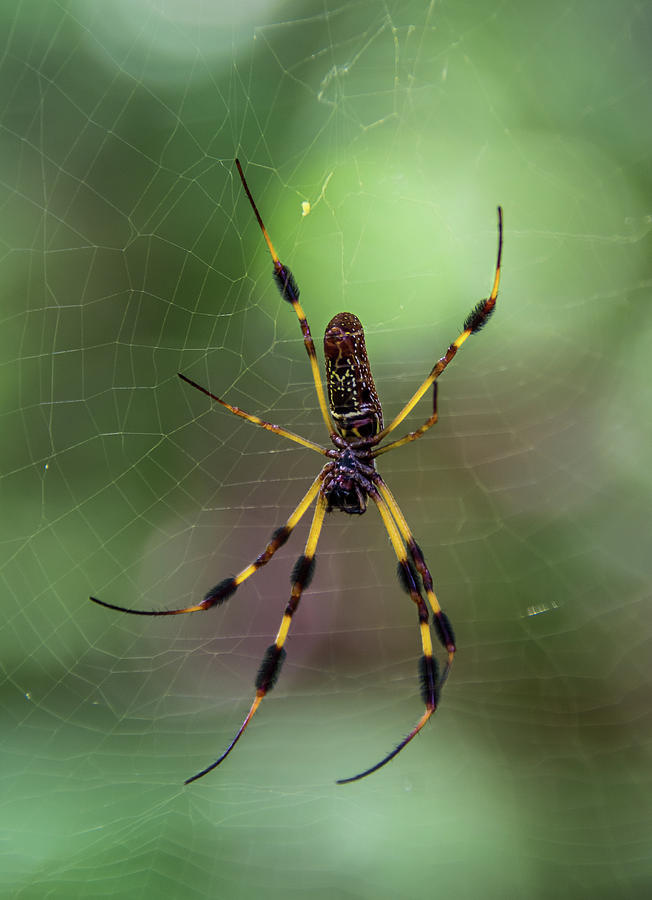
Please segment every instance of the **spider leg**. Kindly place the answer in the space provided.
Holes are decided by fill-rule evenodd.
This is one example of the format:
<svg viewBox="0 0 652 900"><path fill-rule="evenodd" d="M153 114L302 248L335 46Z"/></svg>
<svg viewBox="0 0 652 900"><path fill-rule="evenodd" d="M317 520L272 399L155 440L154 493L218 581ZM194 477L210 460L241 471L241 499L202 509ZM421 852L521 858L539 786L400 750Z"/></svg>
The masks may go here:
<svg viewBox="0 0 652 900"><path fill-rule="evenodd" d="M477 333L487 322L495 307L500 279L503 234L502 223L502 209L498 206L498 245L497 260L494 281L490 296L486 299L479 302L469 314L465 320L462 332L450 346L443 357L437 361L428 376L394 419L384 429L374 436L375 443L379 443L401 423L412 410L430 387L442 373L455 356L458 350L470 335ZM430 418L414 436L418 437L435 422L436 418L431 423ZM387 446L397 446L398 442ZM415 439L408 436L408 440Z"/></svg>
<svg viewBox="0 0 652 900"><path fill-rule="evenodd" d="M286 543L295 527L308 509L320 489L324 474L323 468L284 525L274 531L264 551L249 565L238 574L225 579L207 592L203 600L198 604L183 608L168 610L142 610L123 607L90 596L90 600L99 605L118 611L137 615L154 616L175 615L204 610L224 602L231 597L242 583L270 560L280 547Z"/></svg>
<svg viewBox="0 0 652 900"><path fill-rule="evenodd" d="M323 455L327 454L326 449L315 443L277 425L272 424L263 420L256 416L246 413L238 407L233 406L212 393L183 374L178 373L178 376L187 383L200 391L236 415L248 421L280 436L284 437L315 451Z"/></svg>
<svg viewBox="0 0 652 900"><path fill-rule="evenodd" d="M420 668L422 695L425 705L424 713L410 732L397 746L378 763L354 776L338 780L338 784L350 783L373 773L391 761L423 728L437 708L440 684L437 663L434 657L426 604L420 593L414 568L407 555L406 548L393 517L393 510L386 501L384 493L380 493L374 488L369 493L378 508L398 560L399 578L403 587L417 606L421 640L423 653L420 662ZM398 509L394 500L393 505Z"/></svg>
<svg viewBox="0 0 652 900"><path fill-rule="evenodd" d="M292 305L299 321L312 372L315 387L323 419L330 434L336 434L336 430L330 415L321 380L314 343L305 314L299 300L299 288L290 269L281 263L269 236L248 186L240 163L237 158L235 161L244 189L267 244L274 266L274 277L282 297Z"/></svg>
<svg viewBox="0 0 652 900"><path fill-rule="evenodd" d="M285 609L274 643L267 648L256 678L256 694L249 710L242 724L228 747L217 760L184 782L188 784L202 777L222 763L232 750L244 732L266 694L273 688L278 678L286 653L284 646L290 627L293 616L299 604L303 592L309 585L314 574L316 549L323 524L326 507L326 499L321 493L318 498L304 551L293 568L291 596Z"/></svg>
<svg viewBox="0 0 652 900"><path fill-rule="evenodd" d="M394 449L419 438L434 425L438 422L437 401L438 385L436 380L433 385L433 414L428 418L424 424L414 431L407 434L401 438L391 442L371 452L370 457L374 458L390 450Z"/></svg>
<svg viewBox="0 0 652 900"><path fill-rule="evenodd" d="M412 533L398 504L389 488L380 475L376 473L375 482L397 525L412 561L421 577L433 615L433 622L438 639L440 643L448 653L448 659L444 670L439 679L438 689L441 689L448 676L456 650L454 632L448 617L441 607L434 590L432 577L426 564L423 554Z"/></svg>

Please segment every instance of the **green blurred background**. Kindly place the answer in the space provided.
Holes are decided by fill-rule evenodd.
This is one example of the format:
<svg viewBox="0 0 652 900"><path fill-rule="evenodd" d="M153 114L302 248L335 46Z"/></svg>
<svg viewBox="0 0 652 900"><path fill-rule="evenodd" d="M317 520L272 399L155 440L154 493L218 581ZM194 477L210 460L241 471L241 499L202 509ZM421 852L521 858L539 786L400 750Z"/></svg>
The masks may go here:
<svg viewBox="0 0 652 900"><path fill-rule="evenodd" d="M254 2L3 2L0 113L2 425L0 488L2 543L2 897L301 897L647 897L652 889L650 658L650 319L652 194L651 6L634 2L307 2ZM334 785L380 758L410 728L421 712L416 673L419 643L413 607L396 583L394 561L377 515L329 517L320 546L316 577L295 619L282 678L226 765L186 789L181 782L220 754L248 709L259 660L278 624L306 527L225 606L206 615L156 619L122 616L89 604L88 593L123 604L157 609L196 602L213 583L247 565L293 508L320 464L317 456L235 419L177 380L181 370L237 405L321 441L324 434L297 323L272 284L269 256L233 168L238 154L281 258L293 268L319 349L325 323L342 308L360 315L386 417L397 411L492 284L498 202L505 210L504 270L499 308L487 329L467 343L440 383L440 424L423 440L382 458L382 468L430 562L440 597L456 628L460 651L436 719L389 767L356 785ZM411 420L416 425L429 414L426 400Z"/></svg>

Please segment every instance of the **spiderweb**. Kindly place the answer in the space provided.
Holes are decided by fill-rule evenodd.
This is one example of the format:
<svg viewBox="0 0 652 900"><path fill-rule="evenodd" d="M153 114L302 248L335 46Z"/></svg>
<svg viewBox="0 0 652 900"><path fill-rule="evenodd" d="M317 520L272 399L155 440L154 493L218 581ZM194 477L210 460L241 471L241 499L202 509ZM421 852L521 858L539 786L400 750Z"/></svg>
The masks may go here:
<svg viewBox="0 0 652 900"><path fill-rule="evenodd" d="M452 897L648 896L650 883L650 387L650 8L637 3L338 3L80 2L4 3L0 101L3 419L0 480L2 510L3 894L18 897L394 897L436 892ZM307 525L219 611L169 619L137 619L92 606L87 595L141 608L181 607L252 560L291 511L321 463L315 455L233 418L179 381L180 370L233 403L320 442L325 436L296 319L273 287L269 257L234 170L239 154L275 245L298 279L319 353L324 326L335 312L350 309L363 320L376 383L388 418L399 409L491 285L496 245L495 206L505 209L504 285L492 323L467 343L440 383L440 424L424 439L383 458L381 467L430 563L442 603L455 624L460 652L434 722L386 770L354 786L332 784L380 759L419 716L417 617L395 580L395 562L377 516L329 516L320 544L315 579L295 618L282 677L227 764L187 789L180 785L224 750L249 706L258 662L278 625ZM425 399L409 423L430 414Z"/></svg>

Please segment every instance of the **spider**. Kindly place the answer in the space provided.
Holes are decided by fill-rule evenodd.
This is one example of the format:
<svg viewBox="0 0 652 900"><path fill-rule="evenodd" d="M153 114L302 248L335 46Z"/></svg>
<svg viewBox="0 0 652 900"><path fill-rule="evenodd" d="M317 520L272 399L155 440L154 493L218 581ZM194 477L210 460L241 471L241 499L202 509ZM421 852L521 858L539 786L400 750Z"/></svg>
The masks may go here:
<svg viewBox="0 0 652 900"><path fill-rule="evenodd" d="M315 501L315 507L304 551L291 572L291 594L274 641L266 650L255 681L255 695L248 712L230 744L218 759L185 781L187 785L218 767L233 750L268 692L275 686L286 652L284 647L296 609L314 574L316 549L326 513L337 509L352 516L364 514L369 498L376 505L398 561L399 582L417 608L422 654L419 666L424 712L407 736L376 764L351 777L338 780L338 784L354 782L384 767L420 732L436 710L442 688L448 676L456 650L453 629L436 596L433 581L423 555L391 491L375 467L376 457L422 437L437 421L437 381L466 339L484 326L494 310L499 286L502 249L502 209L498 206L498 249L494 281L490 296L477 304L467 316L461 332L400 411L386 427L367 357L362 325L355 315L343 311L332 318L325 331L324 344L328 404L322 384L313 340L299 297L299 289L291 271L279 259L248 186L239 159L234 160L246 194L272 256L274 278L282 296L293 308L300 324L322 416L333 447L328 449L280 426L269 423L230 404L179 372L181 379L239 417L326 457L326 462L286 522L273 533L263 552L237 575L228 577L209 590L201 602L184 608L159 611L126 608L92 597L94 603L125 613L151 616L174 615L207 610L228 600L247 579L271 560ZM404 420L433 385L433 412L419 428L387 443L381 444ZM433 632L448 655L441 674L433 651L428 606L432 612Z"/></svg>

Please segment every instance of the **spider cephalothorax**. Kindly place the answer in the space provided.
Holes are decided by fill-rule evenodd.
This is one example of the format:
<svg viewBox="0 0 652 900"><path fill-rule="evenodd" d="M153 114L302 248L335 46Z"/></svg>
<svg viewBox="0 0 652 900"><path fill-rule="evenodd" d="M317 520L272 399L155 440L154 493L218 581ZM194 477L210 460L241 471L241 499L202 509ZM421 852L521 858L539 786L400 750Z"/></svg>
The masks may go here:
<svg viewBox="0 0 652 900"><path fill-rule="evenodd" d="M279 260L248 187L239 160L235 160L242 184L269 248L274 265L274 278L283 298L292 305L299 321L311 367L320 410L334 448L328 448L234 407L184 375L179 376L237 416L322 455L328 459L284 525L275 530L263 552L236 575L224 579L207 592L201 603L172 610L136 610L91 598L96 603L118 611L142 615L174 615L209 609L230 599L242 583L267 563L285 542L314 501L315 507L305 548L291 572L291 594L274 641L266 650L255 681L256 692L251 707L231 743L218 759L185 782L197 780L220 764L229 754L249 724L264 697L276 683L286 653L284 646L295 611L314 574L316 549L326 512L338 509L349 514L364 514L369 498L376 504L397 559L400 584L416 605L422 650L419 666L424 712L407 736L377 764L337 783L353 782L377 770L391 760L419 733L436 709L440 692L451 667L455 650L453 630L435 595L432 578L420 549L392 493L376 469L376 457L421 437L437 420L437 380L467 338L482 328L494 310L499 286L502 244L502 210L498 207L498 253L493 287L490 296L476 305L464 322L463 330L389 425L384 427L382 411L367 358L363 330L359 319L349 312L338 313L327 326L324 338L328 403L324 394L312 336L299 299L299 288L290 270ZM382 443L404 420L429 389L433 386L433 412L418 429L388 443ZM433 652L429 607L434 634L448 656L441 676Z"/></svg>
<svg viewBox="0 0 652 900"><path fill-rule="evenodd" d="M323 468L324 478L322 489L327 503L326 512L338 509L349 514L361 514L366 511L368 494L372 487L372 482L376 473L373 459L369 459L370 449L365 446L358 448L348 446L336 451L330 451L334 460Z"/></svg>

